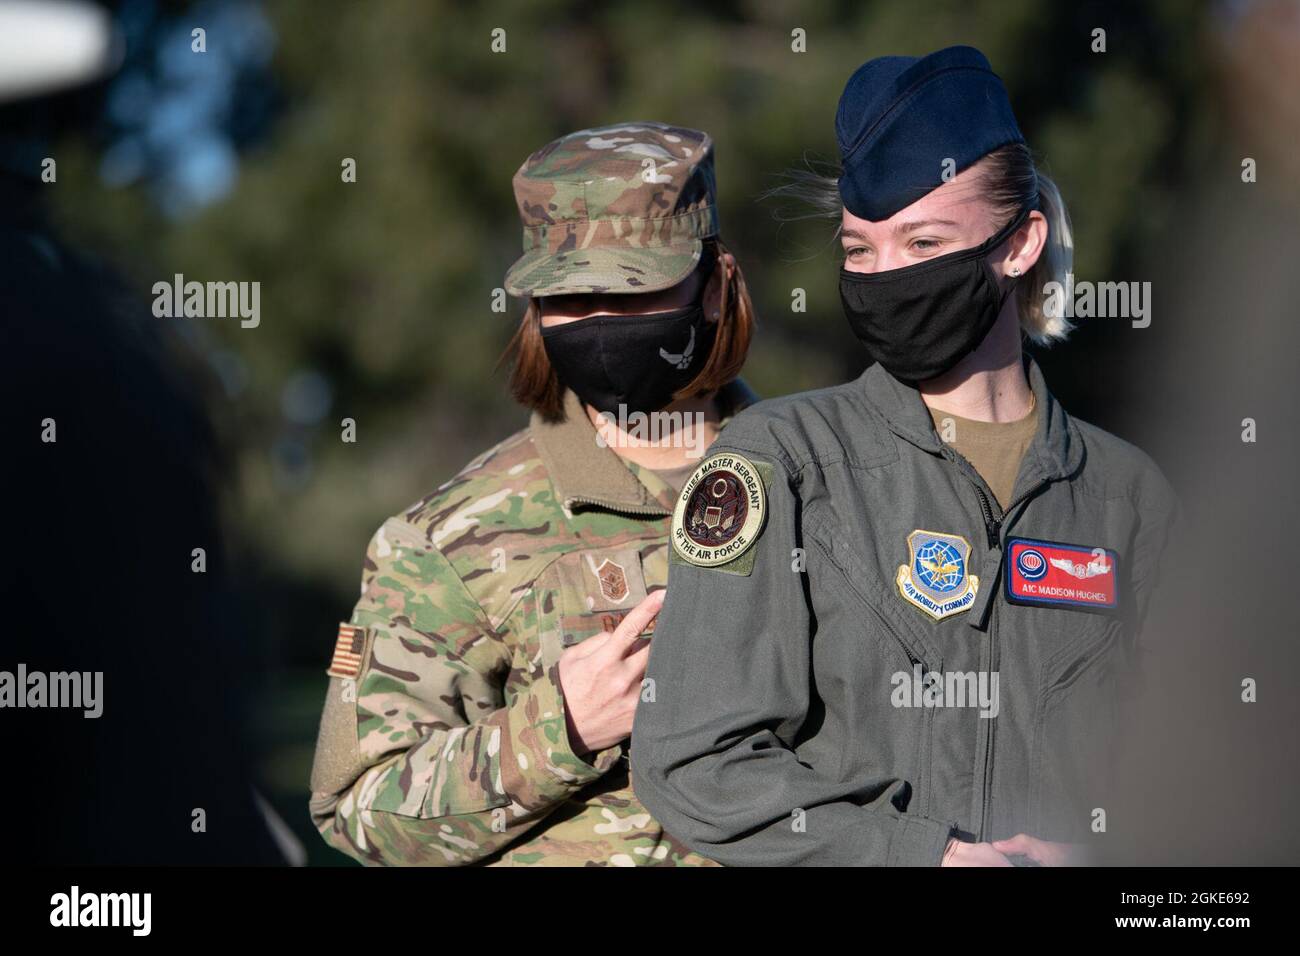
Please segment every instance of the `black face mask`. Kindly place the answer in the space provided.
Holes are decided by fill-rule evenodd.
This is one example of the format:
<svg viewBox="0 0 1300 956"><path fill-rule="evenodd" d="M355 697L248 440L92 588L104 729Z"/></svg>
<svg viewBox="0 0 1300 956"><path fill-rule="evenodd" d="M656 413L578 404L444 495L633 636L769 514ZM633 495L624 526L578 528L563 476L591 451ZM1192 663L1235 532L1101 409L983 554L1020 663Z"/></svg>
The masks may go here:
<svg viewBox="0 0 1300 956"><path fill-rule="evenodd" d="M911 384L932 379L948 371L983 342L1016 284L1015 278L1004 292L986 257L1021 226L1031 211L1026 206L1009 224L981 245L898 269L868 274L841 270L840 289L842 303L851 328L875 361L901 381Z"/></svg>
<svg viewBox="0 0 1300 956"><path fill-rule="evenodd" d="M718 324L706 321L701 303L678 310L646 316L594 316L541 330L544 347L561 383L573 390L580 400L598 410L617 416L622 404L628 413L657 411L669 404L674 393L696 377L712 349Z"/></svg>

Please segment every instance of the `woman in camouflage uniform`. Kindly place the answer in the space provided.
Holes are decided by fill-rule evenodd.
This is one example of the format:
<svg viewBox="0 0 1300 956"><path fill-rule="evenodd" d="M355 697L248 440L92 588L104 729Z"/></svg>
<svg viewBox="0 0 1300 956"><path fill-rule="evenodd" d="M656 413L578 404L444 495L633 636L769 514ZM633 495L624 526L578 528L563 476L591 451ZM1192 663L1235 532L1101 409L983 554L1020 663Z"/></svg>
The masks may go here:
<svg viewBox="0 0 1300 956"><path fill-rule="evenodd" d="M506 276L507 291L531 299L512 346L512 393L533 412L529 426L488 451L427 497L382 525L366 552L361 600L336 641L311 783L313 820L330 845L369 864L707 864L663 832L631 792L625 755L635 704L642 693L648 641L667 576L667 532L677 490L728 416L751 400L737 376L750 342L753 310L738 267L717 238L712 143L705 133L653 123L630 123L567 135L529 156L513 180L524 229L525 253Z"/></svg>

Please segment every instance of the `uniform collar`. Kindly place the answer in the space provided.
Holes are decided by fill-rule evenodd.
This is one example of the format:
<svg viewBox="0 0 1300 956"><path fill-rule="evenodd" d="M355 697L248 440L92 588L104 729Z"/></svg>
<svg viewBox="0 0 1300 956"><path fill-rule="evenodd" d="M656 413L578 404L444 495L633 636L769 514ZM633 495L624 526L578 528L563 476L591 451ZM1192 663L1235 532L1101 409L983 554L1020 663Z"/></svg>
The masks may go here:
<svg viewBox="0 0 1300 956"><path fill-rule="evenodd" d="M1040 368L1030 355L1024 358L1027 378L1039 410L1037 430L1026 455L1035 462L1041 477L1051 479L1072 474L1083 461L1083 444L1077 429L1064 409L1048 389ZM891 431L923 450L938 454L942 443L934 430L933 420L917 389L903 383L876 364L865 371L859 380L868 401L882 416Z"/></svg>
<svg viewBox="0 0 1300 956"><path fill-rule="evenodd" d="M649 516L665 516L672 512L671 495L666 495L663 488L648 488L614 451L597 443L597 434L581 402L572 391L566 390L564 396L564 418L557 422L546 422L534 411L529 427L534 444L547 469L559 501L569 510L585 506L594 506L618 512ZM718 394L724 425L735 413L757 401L757 397L743 381L737 380L723 387Z"/></svg>

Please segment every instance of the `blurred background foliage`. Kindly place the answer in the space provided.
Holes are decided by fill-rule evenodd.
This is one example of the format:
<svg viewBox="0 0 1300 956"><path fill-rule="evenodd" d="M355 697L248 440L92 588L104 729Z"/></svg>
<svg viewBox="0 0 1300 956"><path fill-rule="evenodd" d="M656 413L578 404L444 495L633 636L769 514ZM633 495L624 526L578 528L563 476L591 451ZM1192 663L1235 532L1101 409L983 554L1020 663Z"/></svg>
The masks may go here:
<svg viewBox="0 0 1300 956"><path fill-rule="evenodd" d="M723 234L745 271L761 321L745 377L764 396L843 382L865 364L839 312L831 229L823 223L779 225L760 196L788 167L835 158L832 119L842 83L860 62L881 54L921 54L958 42L980 47L1004 79L1028 139L1062 189L1074 219L1079 279L1140 280L1141 249L1161 241L1184 186L1212 159L1216 126L1210 47L1233 10L1180 0L1105 4L993 0L734 2L484 2L277 0L260 5L229 0L183 3L131 0L110 4L128 40L123 67L102 84L2 110L6 166L36 170L43 155L58 158L58 185L34 188L62 237L108 260L147 304L152 284L172 279L261 282L261 325L243 330L235 319L160 320L208 372L198 376L230 462L224 511L244 619L263 655L249 664L264 702L254 717L262 784L318 861L334 862L306 824L306 780L335 623L350 616L366 540L383 519L430 491L476 453L523 425L527 416L508 401L498 358L522 309L493 312L493 295L521 244L510 178L530 151L571 130L631 119L654 119L708 130L715 139ZM1133 438L1126 407L1142 377L1143 343L1125 321L1086 323L1070 345L1040 356L1055 389L1079 416ZM190 52L192 28L206 29L207 54ZM357 422L356 444L339 440L344 417ZM357 160L357 182L341 182L343 159ZM795 288L807 291L807 312L790 309ZM795 28L806 30L806 53L791 52ZM506 52L491 52L492 30L505 30ZM1106 53L1091 51L1097 27L1106 29Z"/></svg>

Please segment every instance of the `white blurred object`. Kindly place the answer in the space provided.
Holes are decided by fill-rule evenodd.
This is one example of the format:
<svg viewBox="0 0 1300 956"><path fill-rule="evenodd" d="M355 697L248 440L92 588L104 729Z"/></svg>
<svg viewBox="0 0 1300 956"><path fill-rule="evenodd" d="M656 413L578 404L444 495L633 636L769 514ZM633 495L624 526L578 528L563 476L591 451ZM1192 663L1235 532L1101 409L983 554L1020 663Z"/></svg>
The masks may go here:
<svg viewBox="0 0 1300 956"><path fill-rule="evenodd" d="M115 69L121 60L121 43L108 12L92 4L78 0L0 0L0 101L45 93L60 88L93 80Z"/></svg>
<svg viewBox="0 0 1300 956"><path fill-rule="evenodd" d="M275 843L289 866L301 867L306 865L308 858L307 851L288 825L261 793L254 789L253 794L255 802L268 828Z"/></svg>

